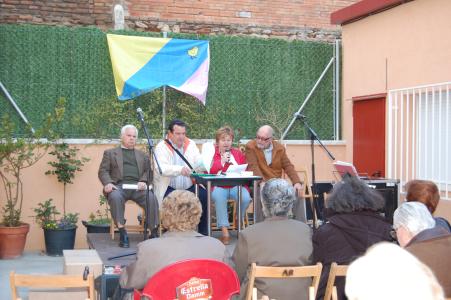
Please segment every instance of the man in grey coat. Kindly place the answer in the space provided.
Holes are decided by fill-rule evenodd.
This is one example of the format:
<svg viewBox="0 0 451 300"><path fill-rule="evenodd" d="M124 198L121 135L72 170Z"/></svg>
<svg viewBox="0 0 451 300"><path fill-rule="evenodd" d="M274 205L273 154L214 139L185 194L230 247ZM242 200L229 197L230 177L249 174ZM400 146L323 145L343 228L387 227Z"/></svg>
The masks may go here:
<svg viewBox="0 0 451 300"><path fill-rule="evenodd" d="M121 130L121 146L104 151L103 158L98 171L98 176L103 186L103 192L107 197L113 219L120 232L120 236L119 247L129 248L129 241L127 233L124 226L125 222L124 216L125 204L126 200L132 200L145 209L147 184L152 183L152 177L148 178L149 173L151 177L153 172L148 172L150 166L148 156L143 152L135 148L138 131L136 127L132 125L125 125ZM148 228L152 231L157 227L159 222L158 215L158 203L151 189L149 193L147 206L148 210ZM136 188L128 189L124 189L124 184L136 185Z"/></svg>
<svg viewBox="0 0 451 300"><path fill-rule="evenodd" d="M311 229L305 223L288 218L288 214L291 209L296 198L296 191L290 183L282 179L269 179L262 190L262 203L265 220L241 231L232 259L235 264L235 269L240 279L241 285L240 299L244 299L246 294L248 278L247 273L249 266L254 262L262 266L303 266L312 264L312 246ZM271 299L308 299L308 288L312 279L299 279L295 278L285 279L268 279L256 278L255 283L259 299L265 294Z"/></svg>

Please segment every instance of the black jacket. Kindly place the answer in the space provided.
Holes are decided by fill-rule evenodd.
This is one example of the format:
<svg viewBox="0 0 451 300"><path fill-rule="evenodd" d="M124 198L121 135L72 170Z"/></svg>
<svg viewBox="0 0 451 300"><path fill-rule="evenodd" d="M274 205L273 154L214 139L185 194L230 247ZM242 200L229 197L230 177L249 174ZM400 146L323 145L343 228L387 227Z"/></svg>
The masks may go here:
<svg viewBox="0 0 451 300"><path fill-rule="evenodd" d="M328 222L319 227L313 234L313 257L314 263L321 262L323 266L317 297L317 299L323 299L327 283L331 263L335 262L338 264L349 264L354 260L365 253L369 246L382 241L392 241L390 234L391 228L391 224L382 217L376 213L370 212L354 212L332 215L328 220ZM344 293L344 278L337 277L335 282L337 287L338 295L338 299L346 299Z"/></svg>

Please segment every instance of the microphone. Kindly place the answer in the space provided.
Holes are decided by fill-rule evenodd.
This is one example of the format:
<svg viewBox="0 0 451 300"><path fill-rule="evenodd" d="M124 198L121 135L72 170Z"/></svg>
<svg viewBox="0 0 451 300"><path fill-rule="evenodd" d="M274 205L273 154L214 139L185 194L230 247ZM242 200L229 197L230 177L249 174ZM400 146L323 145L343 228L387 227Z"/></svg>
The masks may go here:
<svg viewBox="0 0 451 300"><path fill-rule="evenodd" d="M142 109L139 107L137 109L137 116L139 121L144 122L144 118Z"/></svg>
<svg viewBox="0 0 451 300"><path fill-rule="evenodd" d="M306 116L300 113L297 113L297 111L294 115L294 117L302 119L306 119Z"/></svg>
<svg viewBox="0 0 451 300"><path fill-rule="evenodd" d="M225 149L225 153L227 157L227 162L225 163L229 163L230 161L230 157L231 153L230 155L231 150L229 149Z"/></svg>

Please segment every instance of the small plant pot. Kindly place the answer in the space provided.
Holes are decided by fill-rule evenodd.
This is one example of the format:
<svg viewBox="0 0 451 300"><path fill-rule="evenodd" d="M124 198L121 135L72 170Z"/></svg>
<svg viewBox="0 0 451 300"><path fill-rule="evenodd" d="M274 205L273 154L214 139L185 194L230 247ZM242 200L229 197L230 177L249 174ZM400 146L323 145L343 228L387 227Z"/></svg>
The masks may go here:
<svg viewBox="0 0 451 300"><path fill-rule="evenodd" d="M86 221L82 221L82 224L86 227L87 231L87 233L109 233L110 231L110 224L91 224Z"/></svg>
<svg viewBox="0 0 451 300"><path fill-rule="evenodd" d="M74 249L75 240L76 232L77 227L69 229L44 229L44 233L46 250L47 255L52 256L63 256L63 250Z"/></svg>

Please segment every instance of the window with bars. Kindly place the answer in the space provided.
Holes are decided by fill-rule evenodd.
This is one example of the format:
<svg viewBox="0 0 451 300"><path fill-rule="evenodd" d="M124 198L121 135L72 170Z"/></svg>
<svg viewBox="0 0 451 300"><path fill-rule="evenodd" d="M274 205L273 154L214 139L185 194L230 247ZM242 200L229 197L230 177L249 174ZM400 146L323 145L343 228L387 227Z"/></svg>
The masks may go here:
<svg viewBox="0 0 451 300"><path fill-rule="evenodd" d="M442 198L451 200L451 158L449 154L451 150L451 82L442 83L389 91L387 138L387 175L391 178L400 179L402 187L410 179L425 179L434 181L442 192Z"/></svg>

